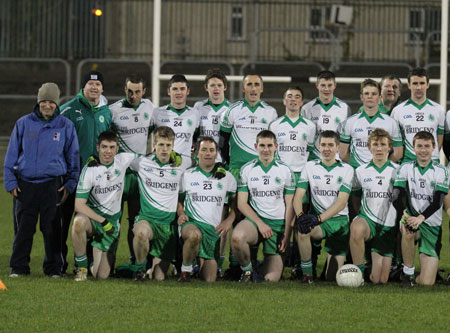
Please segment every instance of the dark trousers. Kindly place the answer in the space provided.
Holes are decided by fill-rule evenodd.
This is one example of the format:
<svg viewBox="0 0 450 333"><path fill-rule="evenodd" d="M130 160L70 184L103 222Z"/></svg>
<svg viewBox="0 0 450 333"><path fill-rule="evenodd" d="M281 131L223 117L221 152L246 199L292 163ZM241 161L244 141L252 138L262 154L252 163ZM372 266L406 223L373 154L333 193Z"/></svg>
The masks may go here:
<svg viewBox="0 0 450 333"><path fill-rule="evenodd" d="M74 211L75 192L70 194L64 204L58 208L60 212L58 215L58 220L57 222L60 226L59 231L60 229L60 235L61 249L63 261L63 265L62 272L65 274L68 266L67 257L68 250L67 241L70 225Z"/></svg>
<svg viewBox="0 0 450 333"><path fill-rule="evenodd" d="M15 201L14 210L15 229L16 233L14 239L12 253L10 260L11 273L22 274L30 274L30 269L29 265L34 233L35 235L38 216L40 217L40 229L44 237L45 256L43 266L43 270L46 275L60 275L62 268L62 258L59 243L60 235L58 231L58 227L55 223L57 214L57 204L61 198L57 190L60 184L59 180L53 180L42 183L31 183L23 181L19 181L19 186L21 191Z"/></svg>

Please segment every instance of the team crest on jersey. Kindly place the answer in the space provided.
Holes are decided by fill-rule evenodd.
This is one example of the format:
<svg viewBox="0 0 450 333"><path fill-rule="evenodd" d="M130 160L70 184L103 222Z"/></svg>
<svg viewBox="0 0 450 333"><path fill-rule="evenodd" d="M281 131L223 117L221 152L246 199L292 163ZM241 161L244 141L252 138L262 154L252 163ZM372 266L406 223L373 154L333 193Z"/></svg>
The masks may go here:
<svg viewBox="0 0 450 333"><path fill-rule="evenodd" d="M261 122L264 124L267 124L267 120L266 122L265 118L262 118Z"/></svg>
<svg viewBox="0 0 450 333"><path fill-rule="evenodd" d="M97 175L96 177L96 181L100 180L101 179L101 175Z"/></svg>
<svg viewBox="0 0 450 333"><path fill-rule="evenodd" d="M302 134L302 138L305 142L307 140L307 136L306 133L304 133Z"/></svg>
<svg viewBox="0 0 450 333"><path fill-rule="evenodd" d="M430 121L434 121L435 117L434 119L434 116L431 114L430 113L428 117Z"/></svg>
<svg viewBox="0 0 450 333"><path fill-rule="evenodd" d="M118 176L119 174L120 176L120 170L116 169L114 170L114 174Z"/></svg>
<svg viewBox="0 0 450 333"><path fill-rule="evenodd" d="M187 122L188 126L192 126L193 124L192 120L188 119Z"/></svg>
<svg viewBox="0 0 450 333"><path fill-rule="evenodd" d="M342 183L343 179L340 175L337 179L337 183L339 184Z"/></svg>
<svg viewBox="0 0 450 333"><path fill-rule="evenodd" d="M60 132L54 132L53 135L53 141L60 141Z"/></svg>
<svg viewBox="0 0 450 333"><path fill-rule="evenodd" d="M432 188L434 188L436 184L435 181L431 181L430 184Z"/></svg>
<svg viewBox="0 0 450 333"><path fill-rule="evenodd" d="M176 170L171 170L170 173L172 176L176 176L177 174Z"/></svg>
<svg viewBox="0 0 450 333"><path fill-rule="evenodd" d="M144 113L144 119L148 120L149 116L148 113Z"/></svg>
<svg viewBox="0 0 450 333"><path fill-rule="evenodd" d="M335 123L338 124L342 123L341 122L340 118L338 117L335 118Z"/></svg>
<svg viewBox="0 0 450 333"><path fill-rule="evenodd" d="M223 188L223 186L221 182L218 182L217 184L217 188L220 190L224 189Z"/></svg>
<svg viewBox="0 0 450 333"><path fill-rule="evenodd" d="M281 182L281 179L278 177L275 178L275 183L278 184L282 183Z"/></svg>
<svg viewBox="0 0 450 333"><path fill-rule="evenodd" d="M102 123L106 120L105 119L103 115L100 115L99 118L98 118L101 123Z"/></svg>

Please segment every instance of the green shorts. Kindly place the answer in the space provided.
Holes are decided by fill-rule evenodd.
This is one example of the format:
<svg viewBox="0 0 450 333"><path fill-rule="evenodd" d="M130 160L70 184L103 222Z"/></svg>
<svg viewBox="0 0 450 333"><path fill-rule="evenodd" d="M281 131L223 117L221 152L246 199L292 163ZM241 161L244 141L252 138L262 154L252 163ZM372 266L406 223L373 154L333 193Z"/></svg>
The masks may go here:
<svg viewBox="0 0 450 333"><path fill-rule="evenodd" d="M229 168L229 170L228 170L235 178L238 183L239 180L240 168Z"/></svg>
<svg viewBox="0 0 450 333"><path fill-rule="evenodd" d="M139 177L134 173L130 171L129 173L127 168L127 172L125 176L124 183L124 189L122 199L122 201L126 201L130 199L139 200L139 189L137 177Z"/></svg>
<svg viewBox="0 0 450 333"><path fill-rule="evenodd" d="M185 223L181 226L181 230L188 225L193 225L199 229L202 234L202 237L199 250L198 256L201 258L214 260L218 261L220 256L220 239L219 234L215 232L215 228L211 225L201 222L194 221L190 221Z"/></svg>
<svg viewBox="0 0 450 333"><path fill-rule="evenodd" d="M254 225L258 232L258 243L263 242L263 253L266 255L280 255L278 246L280 245L284 236L285 226L285 220L272 220L259 217L268 225L272 228L273 233L272 237L268 239L264 239L260 233L256 224L251 219L245 218Z"/></svg>
<svg viewBox="0 0 450 333"><path fill-rule="evenodd" d="M118 243L120 226L118 222L114 221L110 218L107 220L114 226L115 230L112 235L108 235L105 233L101 224L95 221L91 220L93 228L93 234L90 238L92 242L92 246L99 249L104 252L115 253L117 248Z"/></svg>
<svg viewBox="0 0 450 333"><path fill-rule="evenodd" d="M338 217L334 217L320 224L323 236L326 239L324 249L326 252L332 255L336 255L345 256L348 248L350 230L349 225L349 221L348 216L340 216Z"/></svg>
<svg viewBox="0 0 450 333"><path fill-rule="evenodd" d="M397 228L384 226L375 222L371 220L367 217L361 214L356 217L361 218L365 220L370 230L370 238L368 242L371 252L375 252L382 256L392 258L396 242Z"/></svg>
<svg viewBox="0 0 450 333"><path fill-rule="evenodd" d="M153 256L169 262L175 259L177 236L175 223L166 224L154 222L151 218L142 215L138 215L135 220L135 224L139 221L144 220L148 223L153 233L153 237L149 253Z"/></svg>
<svg viewBox="0 0 450 333"><path fill-rule="evenodd" d="M442 246L441 242L442 234L442 226L430 226L425 223L419 224L420 238L418 241L419 245L419 253L423 253L432 257L438 258L439 260L440 253Z"/></svg>

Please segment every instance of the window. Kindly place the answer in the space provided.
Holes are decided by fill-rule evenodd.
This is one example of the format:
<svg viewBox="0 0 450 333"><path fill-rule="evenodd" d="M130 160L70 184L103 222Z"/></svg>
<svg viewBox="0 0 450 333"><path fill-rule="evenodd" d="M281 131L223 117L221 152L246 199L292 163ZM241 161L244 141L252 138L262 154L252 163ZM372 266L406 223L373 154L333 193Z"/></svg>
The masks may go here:
<svg viewBox="0 0 450 333"><path fill-rule="evenodd" d="M243 27L243 7L241 6L234 6L232 7L231 18L231 39L238 40L242 40L244 36Z"/></svg>
<svg viewBox="0 0 450 333"><path fill-rule="evenodd" d="M409 9L409 29L408 38L409 42L414 43L423 43L426 39L429 34L435 32L440 32L441 26L441 9L425 9ZM432 42L439 43L440 41L440 33L435 33L430 36Z"/></svg>
<svg viewBox="0 0 450 333"><path fill-rule="evenodd" d="M310 13L310 29L321 29L316 31L310 31L309 36L310 40L319 41L330 41L330 34L322 30L326 29L330 20L331 7L322 7L320 8L311 8Z"/></svg>

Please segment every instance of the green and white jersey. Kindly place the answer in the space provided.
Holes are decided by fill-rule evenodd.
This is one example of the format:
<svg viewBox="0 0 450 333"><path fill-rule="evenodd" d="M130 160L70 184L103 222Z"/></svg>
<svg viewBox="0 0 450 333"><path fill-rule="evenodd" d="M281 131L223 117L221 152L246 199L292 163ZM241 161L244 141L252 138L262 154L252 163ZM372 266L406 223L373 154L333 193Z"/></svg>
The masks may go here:
<svg viewBox="0 0 450 333"><path fill-rule="evenodd" d="M446 113L445 120L444 130L445 140L449 141L450 139L450 112L447 111Z"/></svg>
<svg viewBox="0 0 450 333"><path fill-rule="evenodd" d="M297 183L297 187L307 190L309 185L310 191L313 214L318 215L324 212L328 209L335 203L340 192L350 193L352 188L354 172L354 169L348 164L341 161L338 161L331 166L325 166L320 160L308 161ZM334 216L348 216L348 205L346 205L344 209Z"/></svg>
<svg viewBox="0 0 450 333"><path fill-rule="evenodd" d="M170 104L165 106L154 109L153 116L151 122L151 128L157 128L161 126L167 126L173 129L175 135L174 150L182 156L182 168L184 170L191 166L192 162L191 157L191 152L193 141L194 133L198 130L200 122L200 116L198 110L187 106L181 110L176 110Z"/></svg>
<svg viewBox="0 0 450 333"><path fill-rule="evenodd" d="M313 149L316 132L316 126L310 120L303 118L300 114L300 118L294 119L290 118L286 115L278 118L269 125L269 130L275 133L277 139L278 147L277 154L280 159L290 166L294 172L301 172L308 159L310 153Z"/></svg>
<svg viewBox="0 0 450 333"><path fill-rule="evenodd" d="M320 159L321 155L318 149L319 145L319 136L322 131L331 130L340 133L343 122L351 115L351 111L348 105L340 99L336 97L327 105L323 104L319 98L317 97L306 104L302 106L301 112L303 117L312 121L316 126L316 136L314 148L309 157L310 160Z"/></svg>
<svg viewBox="0 0 450 333"><path fill-rule="evenodd" d="M140 103L137 107L132 107L125 98L109 106L112 116L111 125L112 129L116 131L119 141L119 145L120 151L132 152L144 155L146 154L148 137L151 118L153 113L154 106L149 99L142 99Z"/></svg>
<svg viewBox="0 0 450 333"><path fill-rule="evenodd" d="M182 167L171 167L169 163L163 164L157 159L156 155L152 154L147 156L139 158L132 163L131 169L137 172L138 176L140 199L141 209L139 214L151 218L152 222L163 224L168 224L172 223L175 217L178 199L180 181L183 171Z"/></svg>
<svg viewBox="0 0 450 333"><path fill-rule="evenodd" d="M362 195L360 213L372 221L381 225L391 227L395 226L395 214L388 214L390 210L393 211L392 202L393 190L393 186L399 165L396 164L388 160L381 168L377 167L372 161L357 168L355 173L354 186L353 190L362 190Z"/></svg>
<svg viewBox="0 0 450 333"><path fill-rule="evenodd" d="M229 101L225 99L220 105L215 105L208 99L207 99L196 102L193 108L198 110L200 117L200 136L207 136L212 137L219 145L220 133L220 124L224 114L230 105ZM216 162L221 162L222 158L219 151L219 153L216 159Z"/></svg>
<svg viewBox="0 0 450 333"><path fill-rule="evenodd" d="M355 168L367 163L372 160L372 154L368 148L368 138L371 132L376 128L380 128L386 130L390 135L393 141L393 147L397 147L402 146L402 139L398 123L388 115L377 112L374 116L369 117L365 110L352 116L345 120L340 136L340 141L350 145L350 159L349 164Z"/></svg>
<svg viewBox="0 0 450 333"><path fill-rule="evenodd" d="M220 126L220 130L231 134L230 145L230 168L239 169L246 163L258 157L257 152L254 147L257 135L260 131L268 129L270 123L278 117L277 113L275 109L263 101L259 101L254 107L250 106L245 99L243 99L231 105L225 113Z"/></svg>
<svg viewBox="0 0 450 333"><path fill-rule="evenodd" d="M266 168L258 158L247 163L241 168L239 177L238 192L249 192L249 204L260 217L273 220L285 220L285 205L284 196L287 194L295 194L295 178L294 173L287 164L282 161L274 159Z"/></svg>
<svg viewBox="0 0 450 333"><path fill-rule="evenodd" d="M182 177L180 193L185 196L184 205L184 211L189 218L198 222L202 222L216 227L220 224L222 216L224 204L228 202L228 197L236 193L237 184L235 179L232 174L227 171L226 176L220 179L214 178L211 173L205 171L198 167L186 169Z"/></svg>
<svg viewBox="0 0 450 333"><path fill-rule="evenodd" d="M407 210L410 215L417 216L422 213L429 206L433 199L434 194L437 190L448 194L449 185L448 170L437 162L432 161L423 169L416 161L413 161L402 164L397 173L394 186L400 187L406 190L408 202L407 205ZM441 226L442 222L442 209L438 209L435 213L423 222L431 226Z"/></svg>
<svg viewBox="0 0 450 333"><path fill-rule="evenodd" d="M439 160L438 141L436 136L444 134L445 112L441 106L435 102L428 99L421 105L417 104L410 99L408 99L394 108L390 116L395 119L399 123L404 142L405 148L403 163L415 160L416 156L413 147L413 139L416 133L423 131L431 132L436 142L436 146L432 156L433 160Z"/></svg>
<svg viewBox="0 0 450 333"><path fill-rule="evenodd" d="M100 215L106 217L120 213L121 209L121 201L124 188L124 178L128 167L138 156L133 153L120 153L115 156L113 163L109 165L101 165L94 167L85 166L81 172L76 192L76 197L87 199L87 205Z"/></svg>

